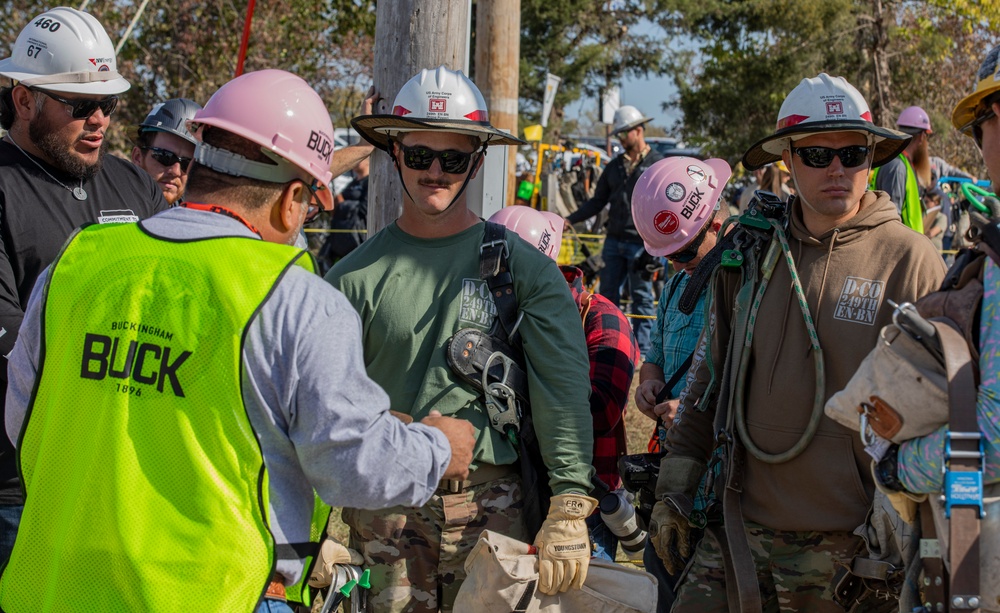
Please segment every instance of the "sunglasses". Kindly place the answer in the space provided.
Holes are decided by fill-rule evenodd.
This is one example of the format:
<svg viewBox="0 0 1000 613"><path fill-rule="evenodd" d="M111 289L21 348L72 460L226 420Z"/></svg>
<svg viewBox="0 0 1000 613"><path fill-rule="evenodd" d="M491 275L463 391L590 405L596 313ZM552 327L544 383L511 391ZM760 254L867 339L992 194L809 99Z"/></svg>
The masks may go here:
<svg viewBox="0 0 1000 613"><path fill-rule="evenodd" d="M835 156L839 158L844 168L854 168L865 164L871 149L867 146L856 145L836 149L818 146L797 148L792 148L792 152L799 156L806 166L814 168L827 168L832 162Z"/></svg>
<svg viewBox="0 0 1000 613"><path fill-rule="evenodd" d="M186 172L190 163L193 158L180 156L169 150L157 147L142 147L141 150L150 152L154 160L161 165L165 167L170 167L176 164L180 164L180 171Z"/></svg>
<svg viewBox="0 0 1000 613"><path fill-rule="evenodd" d="M974 120L965 126L961 131L967 134L971 131L971 133L978 147L981 149L983 138L982 124L996 116L996 115L991 106L989 109L981 115L977 116Z"/></svg>
<svg viewBox="0 0 1000 613"><path fill-rule="evenodd" d="M119 101L119 97L115 95L109 96L98 100L82 99L67 99L42 89L32 89L32 91L38 91L53 99L70 107L71 109L71 116L76 119L87 119L100 109L105 117L112 115L117 107Z"/></svg>
<svg viewBox="0 0 1000 613"><path fill-rule="evenodd" d="M435 159L439 160L442 171L451 174L461 174L467 172L472 156L476 152L465 152L453 150L439 151L422 146L408 147L400 143L399 145L403 153L403 161L405 166L413 170L423 171L429 169Z"/></svg>
<svg viewBox="0 0 1000 613"><path fill-rule="evenodd" d="M706 237L711 223L704 227L687 248L679 252L665 256L669 260L681 264L686 264L693 260L698 254L698 252Z"/></svg>
<svg viewBox="0 0 1000 613"><path fill-rule="evenodd" d="M310 198L304 223L309 223L315 220L322 211L324 210L317 196L318 191L325 188L317 183L315 180L307 186L310 191Z"/></svg>

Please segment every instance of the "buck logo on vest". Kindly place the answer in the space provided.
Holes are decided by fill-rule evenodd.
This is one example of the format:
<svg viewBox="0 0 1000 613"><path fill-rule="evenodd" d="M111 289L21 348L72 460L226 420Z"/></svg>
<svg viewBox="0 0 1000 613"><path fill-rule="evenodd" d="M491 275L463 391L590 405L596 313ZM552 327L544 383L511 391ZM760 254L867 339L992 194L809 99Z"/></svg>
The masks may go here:
<svg viewBox="0 0 1000 613"><path fill-rule="evenodd" d="M176 372L193 353L189 351L183 351L171 363L171 348L147 342L129 340L127 353L120 368L118 367L120 338L88 333L85 336L81 367L81 378L102 380L109 376L119 379L131 379L137 383L148 385L156 384L156 390L162 393L168 380L172 391L176 397L185 397Z"/></svg>

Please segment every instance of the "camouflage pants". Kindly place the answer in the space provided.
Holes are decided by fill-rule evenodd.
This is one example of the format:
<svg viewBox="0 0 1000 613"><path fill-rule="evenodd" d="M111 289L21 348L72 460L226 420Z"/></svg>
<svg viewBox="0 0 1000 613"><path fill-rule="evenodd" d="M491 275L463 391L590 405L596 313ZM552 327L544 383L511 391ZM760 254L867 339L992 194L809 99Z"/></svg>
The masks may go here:
<svg viewBox="0 0 1000 613"><path fill-rule="evenodd" d="M754 559L764 612L801 611L824 613L843 613L843 609L833 601L832 579L837 569L835 562L849 560L854 553L860 539L849 532L794 532L773 530L747 521L745 526L751 551ZM729 612L724 562L718 542L711 531L707 531L697 547L688 572L682 579L671 613Z"/></svg>
<svg viewBox="0 0 1000 613"><path fill-rule="evenodd" d="M351 547L362 553L371 572L371 589L366 610L370 613L416 613L450 611L465 575L464 563L483 530L488 529L526 542L531 541L522 520L521 481L519 476L512 475L473 487L463 493L441 496L436 494L423 508L395 507L377 511L344 509L343 520L350 527Z"/></svg>

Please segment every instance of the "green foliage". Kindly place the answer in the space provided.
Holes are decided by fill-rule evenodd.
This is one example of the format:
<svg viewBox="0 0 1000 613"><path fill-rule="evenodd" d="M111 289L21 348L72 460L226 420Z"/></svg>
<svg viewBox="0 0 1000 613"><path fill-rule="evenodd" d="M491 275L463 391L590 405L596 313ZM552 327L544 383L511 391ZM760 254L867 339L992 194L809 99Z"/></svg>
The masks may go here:
<svg viewBox="0 0 1000 613"><path fill-rule="evenodd" d="M187 97L204 104L215 90L235 76L247 4L216 0L174 0L170 2L150 2L118 56L118 70L131 82L132 88L124 94L109 131L111 147L122 152L130 151L130 133L155 103L171 97ZM375 0L277 0L256 3L243 72L277 67L298 74L317 89L331 110L335 126L345 126L360 106L372 72L375 11ZM51 5L35 1L14 3L9 0L0 3L0 48L5 54L29 19ZM87 8L103 25L116 45L141 3L127 0L92 2Z"/></svg>
<svg viewBox="0 0 1000 613"><path fill-rule="evenodd" d="M551 138L557 137L561 130L569 127L562 124L562 109L584 95L597 96L606 86L619 84L623 78L662 74L661 60L669 42L657 35L642 32L639 26L655 14L657 5L649 0L521 0L520 100L522 120L527 123L539 123L546 73L551 72L561 78L549 124Z"/></svg>

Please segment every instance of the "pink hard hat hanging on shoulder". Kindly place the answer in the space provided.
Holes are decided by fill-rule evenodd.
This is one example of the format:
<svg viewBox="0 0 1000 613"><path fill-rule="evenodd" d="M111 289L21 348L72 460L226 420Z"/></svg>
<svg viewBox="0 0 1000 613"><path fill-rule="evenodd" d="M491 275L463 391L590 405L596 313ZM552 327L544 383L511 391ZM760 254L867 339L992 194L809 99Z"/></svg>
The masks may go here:
<svg viewBox="0 0 1000 613"><path fill-rule="evenodd" d="M513 231L538 250L552 259L557 260L561 245L563 230L563 219L554 213L536 210L527 206L516 205L505 207L490 217L489 221L500 224Z"/></svg>
<svg viewBox="0 0 1000 613"><path fill-rule="evenodd" d="M667 158L654 163L640 177L632 193L632 217L647 252L655 256L666 256L680 251L691 242L712 219L714 213L718 208L722 191L733 173L727 162L720 159L699 160L691 157L676 156Z"/></svg>

